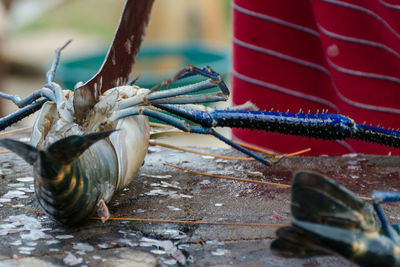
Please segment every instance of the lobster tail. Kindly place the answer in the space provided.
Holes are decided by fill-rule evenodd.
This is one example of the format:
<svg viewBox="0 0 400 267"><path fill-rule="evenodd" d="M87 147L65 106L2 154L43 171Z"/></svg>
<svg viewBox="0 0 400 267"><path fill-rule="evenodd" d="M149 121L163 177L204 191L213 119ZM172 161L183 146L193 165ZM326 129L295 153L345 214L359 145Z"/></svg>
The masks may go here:
<svg viewBox="0 0 400 267"><path fill-rule="evenodd" d="M400 259L397 246L391 239L376 232L363 232L353 231L343 228L302 221L295 221L292 226L279 229L277 233L279 239L274 241L271 245L272 252L283 257L307 257L332 254L340 255L361 266L397 266Z"/></svg>
<svg viewBox="0 0 400 267"><path fill-rule="evenodd" d="M0 145L12 151L22 158L28 163L32 165L37 161L38 155L38 149L28 144L18 141L10 139L1 139L0 141Z"/></svg>
<svg viewBox="0 0 400 267"><path fill-rule="evenodd" d="M390 237L380 233L380 229L376 225L374 213L368 204L354 193L330 179L317 173L302 170L295 175L292 190L292 199L291 210L295 220L291 226L286 226L278 229L277 234L278 238L271 243L271 250L274 254L284 257L308 257L322 255L339 255L361 266L399 266L400 258L399 247L395 240Z"/></svg>
<svg viewBox="0 0 400 267"><path fill-rule="evenodd" d="M36 148L31 145L16 140L8 139L4 139L0 140L0 145L12 151L18 155L31 165L33 165L41 176L45 178L50 178L51 174L45 174L48 169L54 169L58 172L62 165L69 165L74 161L92 145L96 142L109 136L114 131L106 131L104 132L98 132L80 136L78 135L74 135L63 138L53 143L45 150L41 150Z"/></svg>
<svg viewBox="0 0 400 267"><path fill-rule="evenodd" d="M109 136L113 131L106 132L100 132L79 136L75 135L63 138L52 144L45 150L38 149L30 145L19 141L8 139L0 140L1 145L13 151L34 167L35 171L35 191L39 202L45 212L49 214L58 221L65 224L75 224L87 218L94 210L98 201L105 198L98 187L102 186L111 191L115 186L113 180L109 185L100 184L104 177L110 177L116 173L116 166L93 162L91 155L99 156L112 153L107 142L98 145L96 149L91 149L89 153L83 153L97 142ZM82 165L86 165L91 164L95 167L92 170L82 172ZM87 179L90 177L99 177L100 181ZM92 175L91 171L99 173Z"/></svg>
<svg viewBox="0 0 400 267"><path fill-rule="evenodd" d="M49 154L60 162L66 165L71 163L75 160L92 145L98 141L108 137L113 131L106 131L102 132L97 132L81 136L77 135L68 136L68 137L61 139L54 143L50 145L47 149L47 153Z"/></svg>
<svg viewBox="0 0 400 267"><path fill-rule="evenodd" d="M0 141L0 145L12 151L18 155L35 168L37 174L41 177L51 178L56 177L58 173L62 167L62 163L57 160L57 156L51 154L46 151L40 150L26 143L10 139L4 139ZM43 178L41 179L43 182Z"/></svg>

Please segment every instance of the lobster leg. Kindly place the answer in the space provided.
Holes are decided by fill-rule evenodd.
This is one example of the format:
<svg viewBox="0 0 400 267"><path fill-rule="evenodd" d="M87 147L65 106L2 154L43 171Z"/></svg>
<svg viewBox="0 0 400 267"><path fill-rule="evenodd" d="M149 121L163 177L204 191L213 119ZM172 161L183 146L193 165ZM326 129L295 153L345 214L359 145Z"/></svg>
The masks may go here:
<svg viewBox="0 0 400 267"><path fill-rule="evenodd" d="M109 219L110 217L110 213L108 208L104 200L102 198L98 203L97 205L98 209L97 208L97 213L103 223Z"/></svg>
<svg viewBox="0 0 400 267"><path fill-rule="evenodd" d="M169 115L153 109L144 107L133 107L122 110L116 113L116 120L124 118L130 116L141 115L141 114L155 118L186 132L201 134L209 134L214 136L229 145L268 166L278 163L283 157L273 161L269 161L248 150L241 146L234 143L228 139L224 137L218 133L211 127L207 127L191 125L182 120L176 118Z"/></svg>
<svg viewBox="0 0 400 267"><path fill-rule="evenodd" d="M161 99L171 98L173 97L182 96L189 93L198 92L209 89L213 88L220 85L215 83L215 81L214 81L210 79L191 85L185 86L178 88L156 92L150 92L147 97L147 100L151 102ZM223 87L219 87L225 97L223 100L226 100L229 95L222 91ZM192 97L196 97L196 95L191 95Z"/></svg>
<svg viewBox="0 0 400 267"><path fill-rule="evenodd" d="M2 93L0 91L0 98L11 100L15 104L21 109L0 119L0 130L2 130L14 123L26 117L35 112L41 108L43 104L49 100L54 101L58 104L62 99L62 92L61 87L54 83L54 78L61 54L61 52L72 40L68 40L61 48L56 49L55 54L53 58L51 66L49 70L46 75L46 79L47 83L44 88L41 89L34 92L28 96L22 99L17 95L13 95Z"/></svg>
<svg viewBox="0 0 400 267"><path fill-rule="evenodd" d="M396 230L394 230L392 226L385 217L382 207L379 205L383 203L394 202L399 202L400 200L400 192L388 191L375 191L372 196L373 200L373 206L376 213L378 217L381 222L382 228L386 236L387 236L395 242L400 244L400 237Z"/></svg>
<svg viewBox="0 0 400 267"><path fill-rule="evenodd" d="M229 92L225 84L218 74L210 68L197 68L193 66L189 66L179 72L173 77L152 88L146 97L137 96L121 101L119 105L118 110L115 115L116 120L131 116L142 114L158 119L176 127L186 132L205 134L211 134L231 146L268 166L281 160L283 158L271 162L240 146L227 139L213 130L211 125L204 126L192 126L180 120L158 111L151 108L151 105L161 107L165 104L188 104L210 102L222 101L227 99ZM200 75L210 79L198 83L164 91L154 92L160 88L166 86L177 80L189 77L194 75ZM189 95L189 93L198 92L218 86L222 93L213 94ZM141 104L148 104L150 108L140 107L137 106Z"/></svg>
<svg viewBox="0 0 400 267"><path fill-rule="evenodd" d="M226 97L222 95L220 94L222 93L204 93L206 94L196 95L187 95L171 97L166 98L157 100L151 101L152 104L194 104L207 103L211 103L221 101L226 101Z"/></svg>
<svg viewBox="0 0 400 267"><path fill-rule="evenodd" d="M0 98L6 99L11 101L15 104L20 108L22 108L32 103L38 99L42 96L42 94L41 90L37 90L39 91L36 91L30 95L23 99L20 98L20 96L7 94L0 92Z"/></svg>
<svg viewBox="0 0 400 267"><path fill-rule="evenodd" d="M223 101L227 100L229 96L229 91L218 73L207 67L203 68L198 68L190 65L179 72L170 79L166 80L152 88L146 96L140 95L122 100L117 108L120 110L142 104L162 103L165 104L188 104ZM199 75L208 78L207 80L193 84L167 90L156 92L160 88L169 86L172 83L177 80L186 78L194 75ZM200 92L209 89L219 87L221 93L215 93L196 95L187 95L190 93Z"/></svg>
<svg viewBox="0 0 400 267"><path fill-rule="evenodd" d="M41 108L44 103L48 101L48 99L46 98L42 98L30 104L29 105L22 108L15 112L8 115L4 117L0 118L0 131L3 130L14 123L19 121L35 112Z"/></svg>
<svg viewBox="0 0 400 267"><path fill-rule="evenodd" d="M116 114L116 120L131 116L142 114L158 119L176 127L186 132L205 134L211 134L231 146L268 166L281 160L283 158L271 162L240 146L227 139L213 130L211 125L204 126L192 126L180 120L150 108L138 107L134 107L141 104L145 104L163 107L164 104L189 104L221 101L226 100L229 95L229 91L220 76L209 67L199 68L190 65L177 73L174 77L159 84L152 88L147 96L144 99L139 96L121 101ZM173 89L157 92L155 91L170 84L175 81L189 77L194 75L200 75L210 79L198 83ZM198 92L218 86L222 93L213 94L187 95L189 93Z"/></svg>
<svg viewBox="0 0 400 267"><path fill-rule="evenodd" d="M229 90L224 82L221 78L220 75L209 67L208 66L201 68L196 67L192 65L188 65L188 66L180 71L176 74L170 79L166 80L159 84L155 86L151 89L151 93L163 87L168 87L168 85L177 80L179 80L196 75L198 75L203 76L212 80L221 90L225 95L229 95L230 94Z"/></svg>

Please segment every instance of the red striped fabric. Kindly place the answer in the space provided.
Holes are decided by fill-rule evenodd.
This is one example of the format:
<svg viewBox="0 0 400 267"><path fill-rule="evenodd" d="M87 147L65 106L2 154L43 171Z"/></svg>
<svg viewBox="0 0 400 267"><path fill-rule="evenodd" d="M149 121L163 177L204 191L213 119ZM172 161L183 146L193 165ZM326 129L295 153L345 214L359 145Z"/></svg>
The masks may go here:
<svg viewBox="0 0 400 267"><path fill-rule="evenodd" d="M233 105L239 105L250 100L263 110L270 109L295 112L299 110L315 112L325 110L346 115L352 118L358 123L366 122L383 127L400 128L400 5L388 0L365 0L361 1L349 0L233 0L234 31L233 36ZM326 141L250 130L234 129L233 134L236 139L285 153L309 147L313 148L309 155L338 155L355 152L373 154L393 154L400 155L400 149L396 149L355 140L335 141Z"/></svg>

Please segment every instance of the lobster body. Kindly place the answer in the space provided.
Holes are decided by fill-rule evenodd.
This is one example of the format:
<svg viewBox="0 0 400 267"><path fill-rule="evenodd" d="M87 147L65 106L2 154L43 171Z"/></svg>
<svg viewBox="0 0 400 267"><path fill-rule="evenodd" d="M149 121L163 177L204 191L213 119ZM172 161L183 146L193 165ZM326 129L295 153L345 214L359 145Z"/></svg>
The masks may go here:
<svg viewBox="0 0 400 267"><path fill-rule="evenodd" d="M75 224L89 217L93 212L100 201L108 202L116 191L126 186L132 181L143 162L146 154L149 140L149 127L147 118L143 116L128 117L117 121L109 120L121 99L139 93L144 93L137 87L126 86L114 88L110 93L103 96L93 109L88 112L85 122L81 125L76 123L72 107L73 93L69 91L64 91L64 99L60 106L53 102L48 102L42 107L34 125L31 140L32 147L16 141L7 146L15 151L34 167L35 185L35 190L38 200L44 211L56 220L64 224ZM29 151L36 154L35 159L29 159Z"/></svg>
<svg viewBox="0 0 400 267"><path fill-rule="evenodd" d="M86 151L76 160L70 164L64 164L57 168L58 171L49 176L44 176L50 166L57 166L56 162L50 162L45 166L34 166L35 170L35 192L38 200L43 210L55 220L64 224L72 225L82 221L87 218L92 214L100 200L108 203L116 189L118 169L116 157L113 146L106 140L100 140Z"/></svg>
<svg viewBox="0 0 400 267"><path fill-rule="evenodd" d="M72 108L73 98L73 92L64 89L65 98L63 107L61 104L58 108L54 102L47 102L40 111L34 125L31 140L32 145L39 148L45 148L56 141L62 138L73 135L83 135L86 133L119 129L109 137L107 145L113 147L113 152L117 166L117 179L116 190L120 190L131 182L141 166L147 151L149 139L149 126L147 116L140 116L128 117L115 121L111 118L122 99L147 93L148 90L133 86L122 86L114 88L102 96L99 101L88 114L85 118L85 121L78 125L75 121L75 115ZM84 152L83 156L89 154ZM94 148L98 146L96 143ZM89 152L93 149L89 148Z"/></svg>

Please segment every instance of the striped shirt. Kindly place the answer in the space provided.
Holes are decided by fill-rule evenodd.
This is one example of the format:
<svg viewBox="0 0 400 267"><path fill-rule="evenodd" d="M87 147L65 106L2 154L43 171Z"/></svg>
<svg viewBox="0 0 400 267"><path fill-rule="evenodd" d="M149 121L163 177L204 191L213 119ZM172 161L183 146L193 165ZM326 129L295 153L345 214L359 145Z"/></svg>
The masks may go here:
<svg viewBox="0 0 400 267"><path fill-rule="evenodd" d="M396 129L400 127L400 5L390 0L261 0L233 0L234 31L233 36L233 104L238 105L250 100L262 110L275 110L296 112L300 110L314 112L325 110L349 116L358 123L364 122ZM338 155L356 152L374 154L400 154L400 149L396 149L355 140L335 141L325 141L250 130L233 129L234 138L285 153L309 147L313 148L310 155Z"/></svg>

